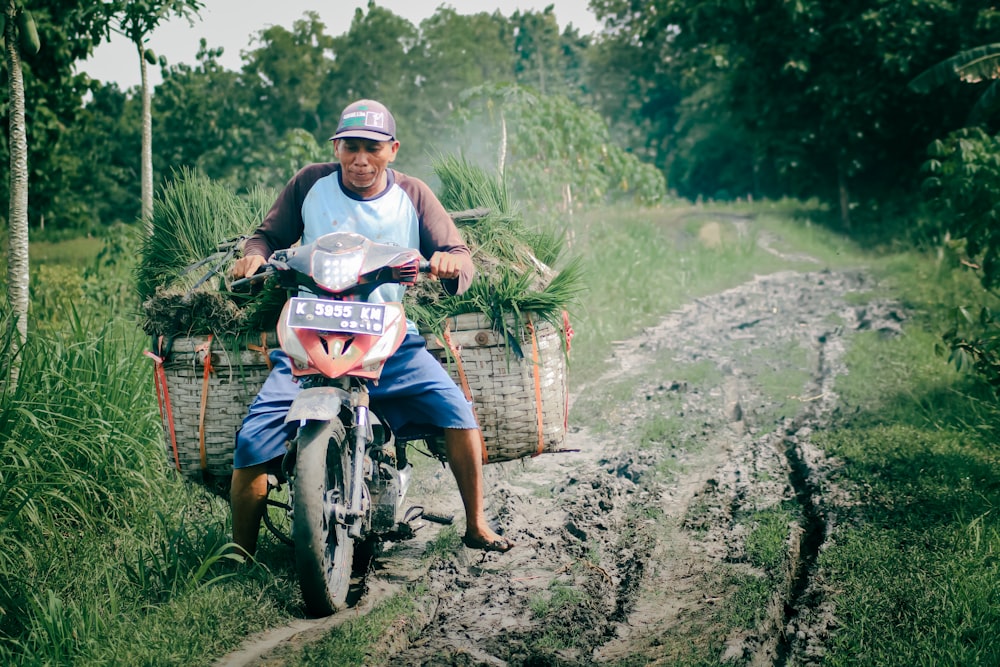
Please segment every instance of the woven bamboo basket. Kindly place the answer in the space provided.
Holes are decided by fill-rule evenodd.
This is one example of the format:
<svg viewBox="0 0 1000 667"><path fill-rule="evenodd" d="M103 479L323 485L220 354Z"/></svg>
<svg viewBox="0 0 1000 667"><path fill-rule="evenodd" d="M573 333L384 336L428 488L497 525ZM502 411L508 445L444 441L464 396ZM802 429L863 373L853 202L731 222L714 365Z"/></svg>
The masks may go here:
<svg viewBox="0 0 1000 667"><path fill-rule="evenodd" d="M424 332L428 350L448 369L449 373L472 401L484 438L484 463L494 463L561 451L565 440L568 403L566 361L563 332L546 321L528 319L520 334L519 346L523 355L519 357L485 315L472 313L449 318L443 338ZM508 319L507 329L514 330L513 322Z"/></svg>
<svg viewBox="0 0 1000 667"><path fill-rule="evenodd" d="M147 353L156 363L155 384L161 412L167 461L188 479L227 486L232 471L236 432L269 372L268 348L278 345L273 333L261 336L260 345L242 345L237 348L232 341L214 339L209 336L180 337L173 339L170 349L161 355Z"/></svg>

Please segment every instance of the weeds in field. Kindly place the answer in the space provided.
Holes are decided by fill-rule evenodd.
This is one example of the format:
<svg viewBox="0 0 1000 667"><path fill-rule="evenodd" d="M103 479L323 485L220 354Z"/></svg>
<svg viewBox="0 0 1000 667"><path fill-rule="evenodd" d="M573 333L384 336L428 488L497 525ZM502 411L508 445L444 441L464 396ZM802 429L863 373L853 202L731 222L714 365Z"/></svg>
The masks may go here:
<svg viewBox="0 0 1000 667"><path fill-rule="evenodd" d="M788 565L789 527L796 517L789 507L777 506L755 512L748 520L752 527L744 542L747 561L752 565L762 569L772 575L780 573L781 569Z"/></svg>
<svg viewBox="0 0 1000 667"><path fill-rule="evenodd" d="M452 525L442 529L437 535L428 545L424 555L427 558L432 560L448 558L459 550L462 546L461 537L456 526Z"/></svg>

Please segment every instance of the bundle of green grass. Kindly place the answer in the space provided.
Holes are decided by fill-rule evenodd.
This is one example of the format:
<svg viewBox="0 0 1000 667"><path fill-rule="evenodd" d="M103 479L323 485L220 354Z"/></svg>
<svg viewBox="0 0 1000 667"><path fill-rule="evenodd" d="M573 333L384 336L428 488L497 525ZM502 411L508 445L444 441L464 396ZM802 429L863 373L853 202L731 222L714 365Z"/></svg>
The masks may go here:
<svg viewBox="0 0 1000 667"><path fill-rule="evenodd" d="M435 286L424 281L408 291L405 302L407 315L417 323L421 330L440 333L447 318L466 313L482 313L488 316L497 330L505 328L510 321L519 329L527 313L550 322L558 328L563 327L563 314L583 289L579 257L564 263L565 239L553 230L537 231L529 229L500 179L458 157L441 157L434 163L434 171L442 183L439 198L447 210L459 212L452 214L470 249L477 270L476 277L468 290L460 296L448 296ZM560 270L554 269L561 263L566 265Z"/></svg>
<svg viewBox="0 0 1000 667"><path fill-rule="evenodd" d="M273 329L286 295L270 283L253 296L230 294L225 283L233 261L239 256L243 240L257 228L276 197L275 192L257 188L244 197L194 170L181 170L162 190L154 203L150 234L144 243L136 277L143 308L143 330L150 335L175 337L211 334L238 337L259 335L260 331ZM439 333L448 317L470 312L483 313L500 329L501 323L513 321L519 327L526 312L562 327L563 312L582 288L578 261L570 261L560 272L552 268L560 262L564 245L561 237L551 232L529 231L500 179L458 157L440 158L433 167L442 184L440 200L451 211L471 251L478 273L469 290L460 296L447 296L434 281L422 281L408 291L405 301L408 316L424 331Z"/></svg>
<svg viewBox="0 0 1000 667"><path fill-rule="evenodd" d="M148 335L172 337L206 335L240 336L274 328L284 295L275 289L265 289L252 296L229 294L226 282L229 270L241 251L242 241L257 228L277 195L265 188L254 188L244 198L197 171L184 169L177 172L158 194L149 223L151 228L143 244L140 262L136 271L136 281L143 312L142 328Z"/></svg>

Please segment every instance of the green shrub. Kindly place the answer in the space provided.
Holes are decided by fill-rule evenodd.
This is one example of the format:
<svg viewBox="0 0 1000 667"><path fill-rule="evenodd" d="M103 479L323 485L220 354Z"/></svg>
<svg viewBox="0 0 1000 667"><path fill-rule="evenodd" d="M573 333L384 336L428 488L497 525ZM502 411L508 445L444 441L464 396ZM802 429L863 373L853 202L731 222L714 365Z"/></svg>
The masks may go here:
<svg viewBox="0 0 1000 667"><path fill-rule="evenodd" d="M504 173L512 193L530 210L571 212L588 206L624 201L646 204L661 202L667 199L665 176L659 170L626 151L610 137L608 125L598 113L558 95L537 95L529 89L514 85L482 86L469 92L471 110L462 119L463 145L493 156L502 151L505 164Z"/></svg>
<svg viewBox="0 0 1000 667"><path fill-rule="evenodd" d="M983 286L988 289L1000 285L1000 136L991 136L979 128L965 128L952 133L944 140L935 141L929 149L929 158L922 167L928 175L923 185L932 209L937 216L942 230L953 239L964 241L968 264L981 270L980 276Z"/></svg>
<svg viewBox="0 0 1000 667"><path fill-rule="evenodd" d="M959 371L967 369L973 370L985 380L996 393L1000 396L1000 321L992 310L987 306L982 306L977 316L973 316L966 307L956 309L955 326L942 335L943 341L948 350L949 360Z"/></svg>
<svg viewBox="0 0 1000 667"><path fill-rule="evenodd" d="M931 210L937 217L943 237L942 256L956 270L974 270L987 294L985 298L989 299L1000 285L1000 136L991 136L981 129L974 127L957 130L943 140L932 143L923 169L928 175L924 183ZM1000 391L1000 326L989 306L980 307L977 317L969 314L970 307L958 308L955 326L942 336L951 361L960 369L967 368L977 371L995 390Z"/></svg>

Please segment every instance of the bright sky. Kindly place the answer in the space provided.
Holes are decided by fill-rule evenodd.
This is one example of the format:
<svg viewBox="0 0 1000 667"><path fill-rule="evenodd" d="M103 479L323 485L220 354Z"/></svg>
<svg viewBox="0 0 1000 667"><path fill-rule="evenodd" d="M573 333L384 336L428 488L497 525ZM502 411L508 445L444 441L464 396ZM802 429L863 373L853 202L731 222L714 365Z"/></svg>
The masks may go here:
<svg viewBox="0 0 1000 667"><path fill-rule="evenodd" d="M221 63L229 69L238 69L241 64L240 52L250 47L250 37L259 30L272 25L281 25L288 28L307 11L316 11L326 26L326 33L335 36L343 34L349 27L356 8L367 8L368 0L203 0L205 6L201 13L201 20L192 25L181 18L162 24L152 36L148 45L158 55L165 55L170 63L194 63L200 39L204 37L210 47L225 47ZM508 17L519 9L523 11L542 11L551 4L561 29L570 23L584 34L596 32L600 27L584 0L376 0L377 5L388 9L417 25L442 5L449 5L461 13L491 12L497 9ZM117 82L124 90L140 83L139 63L133 47L120 36L114 42L100 46L92 57L80 65L80 69L96 79ZM152 85L160 83L159 67L149 67Z"/></svg>

